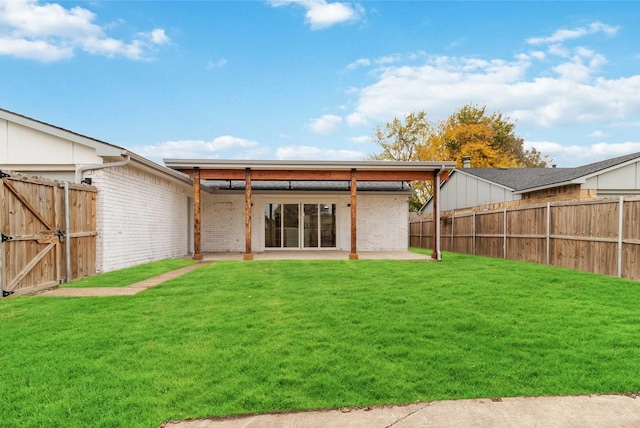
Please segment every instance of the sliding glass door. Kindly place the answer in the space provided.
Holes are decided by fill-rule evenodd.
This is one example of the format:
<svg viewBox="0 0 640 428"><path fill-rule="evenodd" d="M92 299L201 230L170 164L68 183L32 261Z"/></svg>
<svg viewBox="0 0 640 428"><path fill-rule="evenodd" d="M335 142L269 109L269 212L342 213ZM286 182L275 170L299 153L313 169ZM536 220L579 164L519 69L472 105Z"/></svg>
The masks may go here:
<svg viewBox="0 0 640 428"><path fill-rule="evenodd" d="M265 248L336 248L336 204L320 203L309 203L289 204L269 203L264 205L265 221Z"/></svg>

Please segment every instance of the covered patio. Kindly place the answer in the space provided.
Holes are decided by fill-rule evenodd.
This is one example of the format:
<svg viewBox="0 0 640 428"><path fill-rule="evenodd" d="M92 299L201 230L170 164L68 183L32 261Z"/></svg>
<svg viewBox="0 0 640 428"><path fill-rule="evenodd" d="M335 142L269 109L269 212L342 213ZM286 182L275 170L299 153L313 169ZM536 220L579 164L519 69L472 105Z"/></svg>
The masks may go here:
<svg viewBox="0 0 640 428"><path fill-rule="evenodd" d="M202 180L226 180L230 183L235 180L242 180L244 190L244 251L241 256L245 260L252 260L258 256L282 258L282 251L255 252L252 240L252 230L253 182L262 181L274 181L289 182L289 188L292 182L310 181L321 182L347 182L350 195L349 211L350 215L350 242L347 258L352 259L364 258L367 254L358 252L358 196L359 184L375 182L393 182L428 181L432 183L434 204L438 208L440 183L448 178L448 171L456 167L454 162L357 161L264 161L200 159L164 159L166 166L187 174L193 181L193 235L194 259L201 261L204 257L202 249ZM436 209L436 220L434 224L433 259L441 260L440 244L439 209ZM344 256L341 251L332 251L330 256L328 251L321 251L323 258L340 258ZM313 256L307 249L294 252L309 253L306 257Z"/></svg>

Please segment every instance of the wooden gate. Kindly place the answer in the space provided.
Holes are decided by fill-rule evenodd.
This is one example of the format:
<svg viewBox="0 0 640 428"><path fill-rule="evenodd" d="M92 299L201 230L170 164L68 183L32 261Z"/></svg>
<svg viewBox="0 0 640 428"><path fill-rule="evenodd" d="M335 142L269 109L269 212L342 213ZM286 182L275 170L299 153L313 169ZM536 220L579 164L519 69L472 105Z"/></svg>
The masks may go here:
<svg viewBox="0 0 640 428"><path fill-rule="evenodd" d="M2 178L0 184L0 222L2 238L0 263L0 283L3 297L13 294L24 294L55 286L65 281L95 274L96 234L95 196L97 191L95 187L34 178L0 172Z"/></svg>

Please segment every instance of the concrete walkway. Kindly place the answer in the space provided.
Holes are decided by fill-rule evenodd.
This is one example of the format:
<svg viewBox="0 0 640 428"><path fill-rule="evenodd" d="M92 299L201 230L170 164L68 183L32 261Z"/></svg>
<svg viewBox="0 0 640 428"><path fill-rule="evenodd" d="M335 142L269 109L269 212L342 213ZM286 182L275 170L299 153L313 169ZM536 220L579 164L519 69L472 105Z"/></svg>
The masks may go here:
<svg viewBox="0 0 640 428"><path fill-rule="evenodd" d="M39 294L40 296L55 297L81 297L104 296L127 296L137 294L147 289L178 277L183 275L196 269L204 266L209 263L196 263L138 282L125 287L69 287L53 289Z"/></svg>
<svg viewBox="0 0 640 428"><path fill-rule="evenodd" d="M431 402L397 406L276 414L257 415L238 417L165 422L161 427L166 428L323 428L329 427L352 428L416 428L420 427L439 428L457 428L462 427L491 428L515 427L520 428L602 428L640 427L640 399L636 399L634 395L595 395L591 396L534 397L524 397L497 399L481 399Z"/></svg>

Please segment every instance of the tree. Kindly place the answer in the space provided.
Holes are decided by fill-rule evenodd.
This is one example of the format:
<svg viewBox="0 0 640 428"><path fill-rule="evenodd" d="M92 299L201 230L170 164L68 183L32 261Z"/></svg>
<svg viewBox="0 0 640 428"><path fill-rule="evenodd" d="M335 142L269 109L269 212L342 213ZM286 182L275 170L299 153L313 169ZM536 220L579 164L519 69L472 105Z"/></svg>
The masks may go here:
<svg viewBox="0 0 640 428"><path fill-rule="evenodd" d="M472 167L547 167L551 160L534 149L524 150L524 140L515 134L515 123L498 111L487 115L486 106L479 107L473 104L468 104L455 111L449 118L437 124L431 123L423 111L413 112L405 116L403 120L396 117L390 122L376 127L372 140L382 148L382 152L369 156L375 160L415 161L426 160L455 160L458 167L462 167L464 157L470 156ZM410 203L410 210L417 210L426 200L432 191L430 182L411 182L411 186L416 192Z"/></svg>
<svg viewBox="0 0 640 428"><path fill-rule="evenodd" d="M427 120L425 112L413 112L405 116L404 121L402 121L396 117L390 122L383 126L378 125L375 130L373 142L382 147L382 153L371 155L370 158L376 160L384 160L407 161L418 160L416 157L418 147L424 145L431 134L431 123Z"/></svg>

